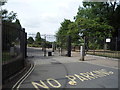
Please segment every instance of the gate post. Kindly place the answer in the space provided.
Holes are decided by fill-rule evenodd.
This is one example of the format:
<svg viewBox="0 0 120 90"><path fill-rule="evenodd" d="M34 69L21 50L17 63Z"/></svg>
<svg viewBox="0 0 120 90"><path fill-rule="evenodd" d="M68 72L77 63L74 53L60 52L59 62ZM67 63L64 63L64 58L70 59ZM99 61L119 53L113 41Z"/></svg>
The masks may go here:
<svg viewBox="0 0 120 90"><path fill-rule="evenodd" d="M80 53L81 59L79 60L84 61L85 52L84 47L85 46L81 46L81 50Z"/></svg>
<svg viewBox="0 0 120 90"><path fill-rule="evenodd" d="M46 36L45 34L45 38L44 47L44 56L46 56Z"/></svg>
<svg viewBox="0 0 120 90"><path fill-rule="evenodd" d="M20 49L21 57L22 61L21 59L22 65L20 66L24 67L25 65L25 61L24 63L25 59L25 36L24 32L25 34L25 29L24 28L20 28Z"/></svg>
<svg viewBox="0 0 120 90"><path fill-rule="evenodd" d="M25 58L27 58L27 33L25 33Z"/></svg>
<svg viewBox="0 0 120 90"><path fill-rule="evenodd" d="M0 90L2 89L2 17L0 15Z"/></svg>
<svg viewBox="0 0 120 90"><path fill-rule="evenodd" d="M25 60L25 47L26 43L25 40L26 42L25 32L25 28L23 28L23 34L22 32L23 36L23 43L22 41L23 45L23 53L22 51L23 55L23 59Z"/></svg>
<svg viewBox="0 0 120 90"><path fill-rule="evenodd" d="M67 54L68 57L71 57L71 36L69 34L68 38L67 51L68 51Z"/></svg>
<svg viewBox="0 0 120 90"><path fill-rule="evenodd" d="M52 44L52 52L54 52L55 46L54 41Z"/></svg>

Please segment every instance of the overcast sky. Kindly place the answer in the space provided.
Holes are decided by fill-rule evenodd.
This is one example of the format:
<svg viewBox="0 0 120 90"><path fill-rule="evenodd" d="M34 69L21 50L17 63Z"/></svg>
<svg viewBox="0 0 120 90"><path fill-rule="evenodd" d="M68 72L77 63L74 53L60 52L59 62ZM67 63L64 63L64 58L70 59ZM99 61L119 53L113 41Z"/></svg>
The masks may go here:
<svg viewBox="0 0 120 90"><path fill-rule="evenodd" d="M78 8L78 7L82 5L82 0L8 0L8 2L1 8L7 9L9 11L13 11L18 14L17 15L17 16L20 21L21 24L23 28L25 28L27 33L33 33L40 32L42 34L55 34L59 27L60 27L60 23L63 22L64 18L66 19L70 19L72 21L74 16L77 14Z"/></svg>

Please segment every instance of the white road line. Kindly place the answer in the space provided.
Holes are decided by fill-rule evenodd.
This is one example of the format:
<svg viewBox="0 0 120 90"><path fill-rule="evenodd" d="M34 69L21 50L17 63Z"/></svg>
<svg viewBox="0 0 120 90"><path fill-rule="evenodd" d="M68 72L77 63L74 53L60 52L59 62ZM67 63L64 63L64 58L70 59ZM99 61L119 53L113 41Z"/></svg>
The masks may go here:
<svg viewBox="0 0 120 90"><path fill-rule="evenodd" d="M14 88L18 85L16 84L20 83L21 80L25 78L25 77L30 71L32 69L33 71L34 67L35 67L34 65L33 69L32 68L32 65L30 68L24 76L17 81L19 82L16 82L16 83L12 88L12 90L14 90Z"/></svg>

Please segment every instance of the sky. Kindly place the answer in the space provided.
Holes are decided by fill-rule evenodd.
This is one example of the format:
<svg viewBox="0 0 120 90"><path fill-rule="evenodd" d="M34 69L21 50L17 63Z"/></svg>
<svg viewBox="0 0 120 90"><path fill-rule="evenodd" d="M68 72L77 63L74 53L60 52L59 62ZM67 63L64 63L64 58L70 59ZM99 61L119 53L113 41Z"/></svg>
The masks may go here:
<svg viewBox="0 0 120 90"><path fill-rule="evenodd" d="M9 11L15 11L13 12L17 13L17 17L20 21L21 24L24 29L25 27L26 32L29 34L37 34L35 33L40 32L40 34L44 34L55 35L55 34L58 30L60 26L60 23L64 21L64 19L70 19L71 21L75 20L72 18L77 15L78 7L82 5L82 0L8 0L6 4L1 8L6 9Z"/></svg>

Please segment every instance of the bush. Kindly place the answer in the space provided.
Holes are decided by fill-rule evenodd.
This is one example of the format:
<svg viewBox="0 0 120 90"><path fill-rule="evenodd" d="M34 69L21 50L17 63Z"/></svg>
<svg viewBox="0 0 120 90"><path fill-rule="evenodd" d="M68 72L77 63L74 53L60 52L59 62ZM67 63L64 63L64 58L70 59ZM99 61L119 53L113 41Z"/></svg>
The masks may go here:
<svg viewBox="0 0 120 90"><path fill-rule="evenodd" d="M28 44L28 47L41 47L41 45L35 44Z"/></svg>

